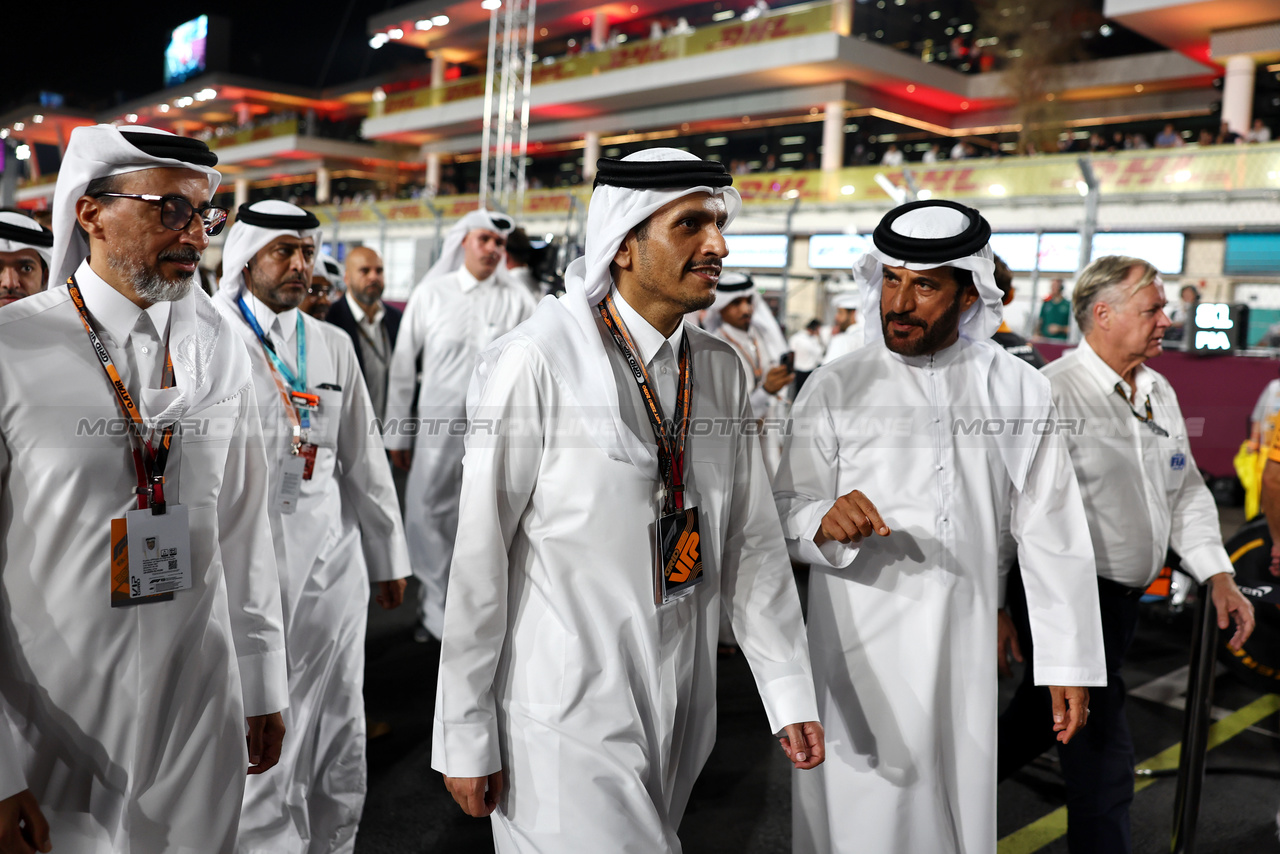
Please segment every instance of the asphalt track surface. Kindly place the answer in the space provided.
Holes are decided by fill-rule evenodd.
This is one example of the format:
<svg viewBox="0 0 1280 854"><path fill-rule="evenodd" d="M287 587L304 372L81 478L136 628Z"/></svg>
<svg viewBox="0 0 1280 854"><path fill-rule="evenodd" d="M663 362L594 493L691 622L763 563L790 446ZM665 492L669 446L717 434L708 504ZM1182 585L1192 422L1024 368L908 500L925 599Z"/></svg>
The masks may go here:
<svg viewBox="0 0 1280 854"><path fill-rule="evenodd" d="M391 732L369 744L369 794L356 846L357 854L479 854L492 850L489 821L467 818L447 794L439 774L430 769L430 741L439 645L416 643L411 639L413 593L400 611L387 613L371 605L365 693L370 718L391 724ZM747 665L740 656L720 662L718 741L694 791L680 833L686 853L783 854L790 851L790 767L770 732ZM1161 604L1145 606L1124 674L1130 691L1127 708L1139 763L1159 767L1175 766L1183 719L1181 704L1189 651L1191 613L1171 616ZM1280 780L1238 775L1210 775L1205 782L1195 849L1198 854L1260 854L1280 852L1275 816L1280 805ZM1001 784L998 790L999 854L1066 854L1064 794L1053 751ZM1216 714L1208 765L1280 769L1280 696L1260 693L1224 673L1215 680ZM1132 811L1134 854L1165 854L1169 851L1175 780L1140 780ZM1224 510L1224 532L1238 527L1238 515ZM1002 703L1011 695L1017 679L1001 680Z"/></svg>

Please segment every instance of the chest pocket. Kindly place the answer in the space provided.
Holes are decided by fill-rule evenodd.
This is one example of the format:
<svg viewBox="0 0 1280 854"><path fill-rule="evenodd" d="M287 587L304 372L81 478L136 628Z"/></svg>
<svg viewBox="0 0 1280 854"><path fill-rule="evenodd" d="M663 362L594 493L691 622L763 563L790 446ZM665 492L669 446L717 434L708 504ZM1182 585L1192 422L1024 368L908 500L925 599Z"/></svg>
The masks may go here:
<svg viewBox="0 0 1280 854"><path fill-rule="evenodd" d="M312 393L316 394L320 399L319 408L311 413L311 422L310 441L320 447L332 449L336 448L341 420L344 396L344 392L325 389L312 389Z"/></svg>
<svg viewBox="0 0 1280 854"><path fill-rule="evenodd" d="M193 509L216 505L227 463L228 451L237 429L240 415L240 399L236 397L214 405L196 414L183 419L180 425L180 433L175 435L174 447L177 453L165 475L171 480L176 476L177 501Z"/></svg>

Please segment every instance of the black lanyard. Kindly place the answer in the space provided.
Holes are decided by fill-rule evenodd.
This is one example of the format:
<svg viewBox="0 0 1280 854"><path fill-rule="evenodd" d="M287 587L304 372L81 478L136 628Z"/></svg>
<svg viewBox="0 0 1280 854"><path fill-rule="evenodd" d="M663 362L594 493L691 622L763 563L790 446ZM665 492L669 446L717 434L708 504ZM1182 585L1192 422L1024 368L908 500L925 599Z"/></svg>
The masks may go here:
<svg viewBox="0 0 1280 854"><path fill-rule="evenodd" d="M1129 402L1129 396L1125 394L1122 383L1116 383L1115 389L1125 401L1134 417L1143 423L1157 436L1169 437L1168 431L1153 421L1153 410L1150 399L1150 394L1145 397L1145 417L1136 410Z"/></svg>
<svg viewBox="0 0 1280 854"><path fill-rule="evenodd" d="M106 348L93 328L81 293L73 276L67 282L70 295L96 354L107 375L121 407L131 422L133 429L130 435L138 486L135 491L139 509L151 508L155 515L165 514L164 476L172 440L173 425L164 428L158 448L147 439L145 424L137 407L119 374ZM162 379L162 388L172 387L174 380L174 372L167 344L165 351L165 369Z"/></svg>
<svg viewBox="0 0 1280 854"><path fill-rule="evenodd" d="M635 348L627 331L617 314L611 294L597 306L602 319L625 358L639 387L658 447L659 471L666 489L664 500L664 514L684 510L683 490L684 451L689 429L689 414L691 403L692 377L691 359L687 335L682 336L679 358L678 392L674 422L663 417L661 406L644 365L635 354Z"/></svg>

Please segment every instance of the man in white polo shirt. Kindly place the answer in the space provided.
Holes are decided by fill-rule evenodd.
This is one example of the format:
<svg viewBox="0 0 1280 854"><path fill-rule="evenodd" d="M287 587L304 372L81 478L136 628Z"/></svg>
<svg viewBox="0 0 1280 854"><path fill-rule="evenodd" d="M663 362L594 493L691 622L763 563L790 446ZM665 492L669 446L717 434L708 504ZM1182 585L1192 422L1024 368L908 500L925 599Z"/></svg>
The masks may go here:
<svg viewBox="0 0 1280 854"><path fill-rule="evenodd" d="M1181 555L1183 569L1210 587L1220 629L1237 624L1229 643L1238 650L1254 629L1253 607L1235 585L1231 563L1223 547L1215 503L1195 464L1178 400L1168 381L1143 363L1162 352L1161 338L1169 325L1162 283L1153 265L1132 257L1107 256L1096 259L1081 273L1074 290L1073 311L1084 338L1076 350L1045 367L1060 425L1080 425L1060 432L1066 438L1085 507L1096 559L1108 685L1091 691L1089 727L1059 750L1067 791L1069 849L1072 854L1130 852L1129 805L1133 796L1133 746L1124 712L1125 687L1119 670L1136 628L1139 597L1161 569L1169 545ZM1000 721L999 772L1005 776L1053 744L1035 731L1048 702L1047 693L1025 681ZM1019 622L1018 585L1010 584L1009 599L1015 623ZM1025 624L1019 628L1024 655L1028 650Z"/></svg>

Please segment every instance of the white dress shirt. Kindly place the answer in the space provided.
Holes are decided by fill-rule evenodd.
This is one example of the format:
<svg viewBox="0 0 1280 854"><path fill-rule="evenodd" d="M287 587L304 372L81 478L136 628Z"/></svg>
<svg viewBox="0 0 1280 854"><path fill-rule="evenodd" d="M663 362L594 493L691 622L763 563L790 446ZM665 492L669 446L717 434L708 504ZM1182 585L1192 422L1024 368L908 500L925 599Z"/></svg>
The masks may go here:
<svg viewBox="0 0 1280 854"><path fill-rule="evenodd" d="M1145 587L1160 573L1169 544L1181 555L1183 568L1201 582L1216 574L1234 572L1223 547L1216 505L1198 470L1189 445L1186 425L1173 389L1163 376L1143 365L1137 369L1132 403L1115 390L1118 382L1127 394L1131 388L1083 340L1077 349L1043 369L1050 380L1060 423L1079 425L1064 431L1084 502L1100 576L1130 587ZM1145 417L1147 400L1151 403L1152 422L1169 435L1162 436L1142 423L1135 413Z"/></svg>
<svg viewBox="0 0 1280 854"><path fill-rule="evenodd" d="M612 292L618 313L639 352L638 355L649 373L649 379L654 385L665 417L673 417L676 401L679 370L678 354L682 339L684 322L677 324L676 330L666 338L636 311L614 287Z"/></svg>
<svg viewBox="0 0 1280 854"><path fill-rule="evenodd" d="M164 347L168 337L170 302L161 301L144 310L98 276L86 261L76 272L76 280L95 329L101 337L135 401L142 401L142 389L159 389L164 371Z"/></svg>

